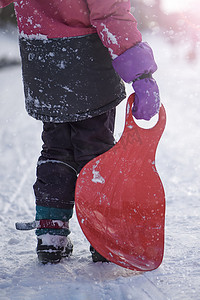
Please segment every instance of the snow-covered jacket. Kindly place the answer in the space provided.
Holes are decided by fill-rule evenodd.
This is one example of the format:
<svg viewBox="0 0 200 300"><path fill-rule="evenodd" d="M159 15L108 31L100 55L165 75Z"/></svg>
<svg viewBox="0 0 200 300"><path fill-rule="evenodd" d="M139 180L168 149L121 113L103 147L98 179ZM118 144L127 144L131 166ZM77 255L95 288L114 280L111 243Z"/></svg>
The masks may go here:
<svg viewBox="0 0 200 300"><path fill-rule="evenodd" d="M78 1L72 0L17 0L14 2L19 30L20 34L33 35L45 35L50 38L72 37L85 35L97 32L103 43L113 54L118 55L141 41L141 35L137 28L136 20L130 12L130 0L80 0ZM0 0L0 8L5 6L14 1L8 0Z"/></svg>
<svg viewBox="0 0 200 300"><path fill-rule="evenodd" d="M112 66L112 60L142 40L141 35L137 28L136 20L130 12L130 0L15 0L14 4L20 36L20 49L22 60L22 71L23 75L26 109L31 116L45 122L59 122L76 121L101 114L113 108L121 102L126 96L123 82ZM14 2L9 0L0 0L0 8Z"/></svg>

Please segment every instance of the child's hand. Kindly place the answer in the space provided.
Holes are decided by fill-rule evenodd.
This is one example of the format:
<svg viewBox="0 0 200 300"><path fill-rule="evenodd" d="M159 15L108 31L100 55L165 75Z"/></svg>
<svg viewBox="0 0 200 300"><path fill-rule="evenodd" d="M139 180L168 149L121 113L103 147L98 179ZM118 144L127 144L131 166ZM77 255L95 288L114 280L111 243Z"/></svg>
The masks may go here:
<svg viewBox="0 0 200 300"><path fill-rule="evenodd" d="M150 78L146 78L137 80L133 83L133 87L135 91L135 98L132 110L132 113L135 118L138 119L150 120L153 116L159 112L160 105L160 101L159 90L156 82L152 77Z"/></svg>
<svg viewBox="0 0 200 300"><path fill-rule="evenodd" d="M157 66L155 62L152 50L147 43L142 42L137 44L133 47L127 50L122 54L113 60L113 66L116 71L125 82L133 82L133 87L135 91L135 100L132 111L134 117L138 119L150 120L155 114L159 112L160 102L159 90L156 81L152 78L152 74L157 70Z"/></svg>

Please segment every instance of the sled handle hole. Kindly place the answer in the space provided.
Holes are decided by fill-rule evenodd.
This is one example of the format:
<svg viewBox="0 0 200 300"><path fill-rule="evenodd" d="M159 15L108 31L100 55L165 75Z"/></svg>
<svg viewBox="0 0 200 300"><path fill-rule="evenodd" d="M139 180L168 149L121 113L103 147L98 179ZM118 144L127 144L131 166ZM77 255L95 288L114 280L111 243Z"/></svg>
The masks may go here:
<svg viewBox="0 0 200 300"><path fill-rule="evenodd" d="M152 117L150 121L140 120L135 119L132 115L132 105L134 101L134 93L130 95L127 102L126 111L126 119L125 128L126 128L131 124L133 124L139 128L137 129L144 130L147 132L151 132L157 130L158 128L162 130L163 131L165 127L166 121L166 112L164 107L163 104L161 105L159 113Z"/></svg>

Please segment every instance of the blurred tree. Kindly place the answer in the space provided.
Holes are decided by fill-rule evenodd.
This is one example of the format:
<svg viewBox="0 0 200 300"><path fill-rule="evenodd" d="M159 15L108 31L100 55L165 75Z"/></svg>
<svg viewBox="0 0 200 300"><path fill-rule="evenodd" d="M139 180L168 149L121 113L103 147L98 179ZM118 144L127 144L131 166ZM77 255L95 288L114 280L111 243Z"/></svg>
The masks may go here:
<svg viewBox="0 0 200 300"><path fill-rule="evenodd" d="M0 9L0 26L6 24L10 23L12 24L16 24L16 19L14 10L14 6L15 5L11 4L10 5L2 9Z"/></svg>
<svg viewBox="0 0 200 300"><path fill-rule="evenodd" d="M161 0L131 0L131 11L135 17L138 23L138 26L139 30L145 30L150 28L153 29L159 27L159 23L163 13L161 9Z"/></svg>
<svg viewBox="0 0 200 300"><path fill-rule="evenodd" d="M200 38L199 10L199 0L191 0L191 7L184 11L175 11L170 13L166 13L162 11L161 6L161 0L131 0L131 11L135 17L138 23L138 28L142 31L150 29L153 32L162 34L168 42L175 46L179 45L182 41L184 46L188 45L188 49L186 55L187 60L191 61L195 61L198 55L197 54L199 50Z"/></svg>

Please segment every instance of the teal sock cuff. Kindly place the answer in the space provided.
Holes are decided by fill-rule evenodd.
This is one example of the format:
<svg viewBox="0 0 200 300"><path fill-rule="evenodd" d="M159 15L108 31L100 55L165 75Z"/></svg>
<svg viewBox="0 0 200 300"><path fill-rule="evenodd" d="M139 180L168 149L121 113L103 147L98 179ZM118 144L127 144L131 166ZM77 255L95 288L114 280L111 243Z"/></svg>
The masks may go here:
<svg viewBox="0 0 200 300"><path fill-rule="evenodd" d="M73 214L73 209L64 209L48 207L38 206L37 204L36 209L36 220L47 219L54 220L69 221Z"/></svg>
<svg viewBox="0 0 200 300"><path fill-rule="evenodd" d="M70 230L68 229L46 229L42 228L44 229L36 229L35 234L38 236L43 235L49 233L47 234L53 235L68 236L70 234Z"/></svg>
<svg viewBox="0 0 200 300"><path fill-rule="evenodd" d="M36 206L36 220L46 219L53 220L60 220L66 222L72 217L73 213L73 209L63 209L47 207L40 206ZM70 230L68 229L55 229L47 228L43 228L41 229L36 229L36 235L39 236L44 234L59 235L63 236L67 236L70 234Z"/></svg>

